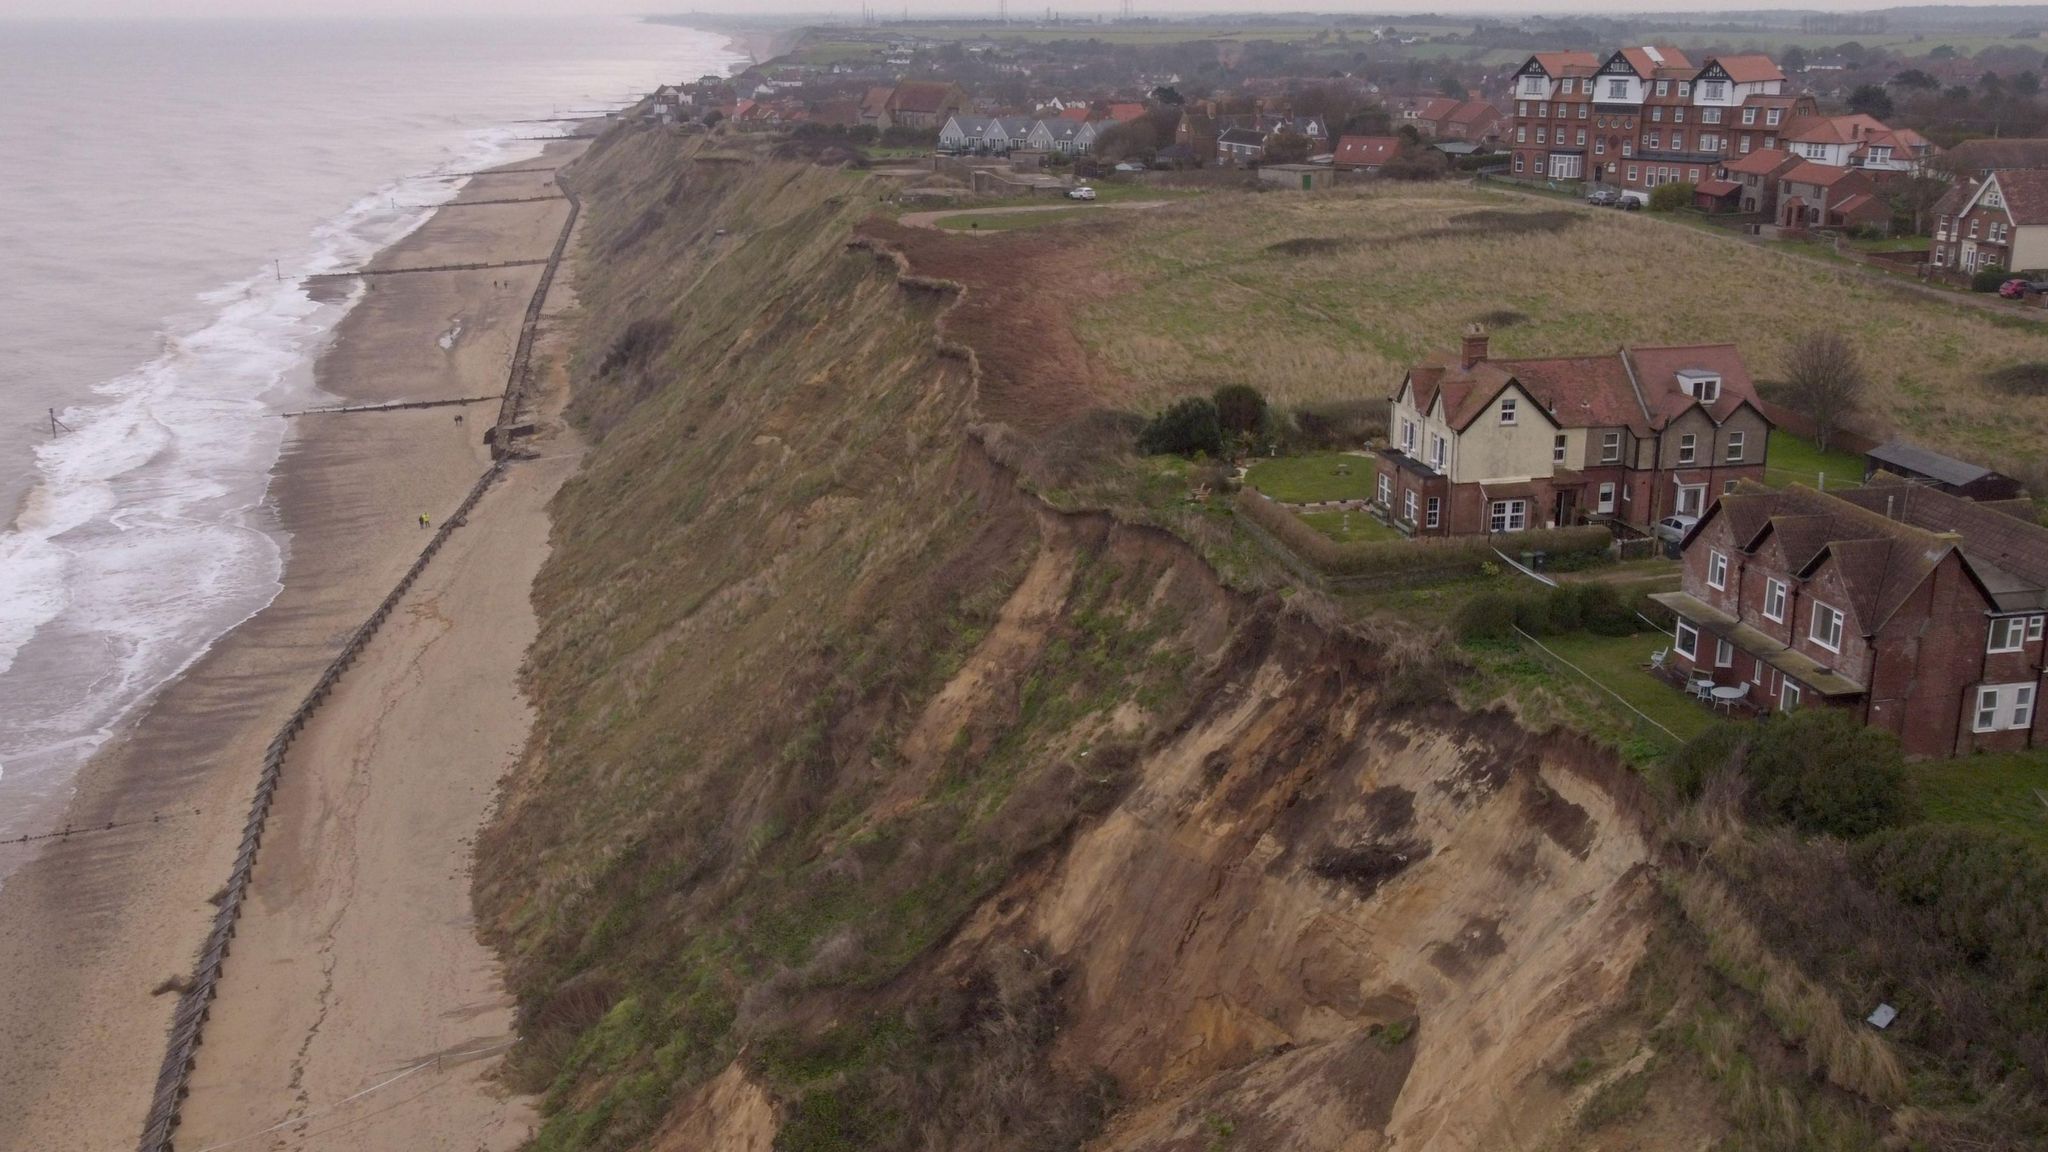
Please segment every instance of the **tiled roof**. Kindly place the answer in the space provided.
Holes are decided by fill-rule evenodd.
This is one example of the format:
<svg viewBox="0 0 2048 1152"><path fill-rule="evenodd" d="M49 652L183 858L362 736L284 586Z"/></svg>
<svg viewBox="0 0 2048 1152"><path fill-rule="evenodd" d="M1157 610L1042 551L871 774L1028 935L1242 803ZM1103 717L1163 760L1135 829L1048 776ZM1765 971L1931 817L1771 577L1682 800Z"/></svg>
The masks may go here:
<svg viewBox="0 0 2048 1152"><path fill-rule="evenodd" d="M1418 408L1427 411L1437 396L1442 395L1448 424L1462 430L1489 407L1494 397L1512 380L1540 403L1550 421L1561 427L1626 427L1644 436L1698 403L1681 389L1678 373L1698 369L1717 374L1721 382L1716 401L1704 407L1714 422L1723 422L1743 404L1758 407L1753 383L1735 346L1725 344L1623 349L1619 352L1589 356L1480 361L1467 370L1455 362L1431 359L1410 374Z"/></svg>
<svg viewBox="0 0 2048 1152"><path fill-rule="evenodd" d="M891 101L891 106L898 111L935 114L943 110L949 100L956 97L958 90L950 83L923 81L901 81L896 85Z"/></svg>
<svg viewBox="0 0 2048 1152"><path fill-rule="evenodd" d="M1573 76L1590 74L1598 68L1600 60L1591 52L1581 51L1534 52L1533 57L1543 68L1546 73L1553 77Z"/></svg>
<svg viewBox="0 0 2048 1152"><path fill-rule="evenodd" d="M1717 63L1727 72L1734 83L1757 83L1787 79L1780 67L1765 54L1742 54L1715 58L1709 63Z"/></svg>
<svg viewBox="0 0 2048 1152"><path fill-rule="evenodd" d="M1624 47L1619 51L1640 76L1648 78L1657 76L1661 70L1673 70L1674 74L1679 73L1689 74L1694 70L1690 60L1678 49L1668 46Z"/></svg>
<svg viewBox="0 0 2048 1152"><path fill-rule="evenodd" d="M2005 208L2016 225L2033 225L2048 224L2048 169L2007 169L1993 173L2003 197Z"/></svg>
<svg viewBox="0 0 2048 1152"><path fill-rule="evenodd" d="M1946 157L1949 166L1959 173L1977 173L1991 169L2048 167L2048 138L2014 138L2010 139L1981 139L1965 141L1949 150Z"/></svg>
<svg viewBox="0 0 2048 1152"><path fill-rule="evenodd" d="M1789 182L1795 182L1825 187L1831 187L1854 173L1852 169L1822 164L1810 161L1805 161L1783 174L1782 179Z"/></svg>
<svg viewBox="0 0 2048 1152"><path fill-rule="evenodd" d="M1425 100L1416 108L1416 115L1418 119L1439 120L1447 117L1461 106L1460 101L1446 97L1439 97Z"/></svg>
<svg viewBox="0 0 2048 1152"><path fill-rule="evenodd" d="M1396 156L1401 143L1399 137L1345 136L1340 138L1334 154L1336 165L1378 166Z"/></svg>
<svg viewBox="0 0 2048 1152"><path fill-rule="evenodd" d="M1220 144L1259 145L1264 144L1265 134L1255 129L1243 128L1230 128L1225 130L1217 137Z"/></svg>
<svg viewBox="0 0 2048 1152"><path fill-rule="evenodd" d="M1141 103L1117 103L1111 105L1108 111L1108 118L1119 122L1126 123L1137 120L1145 116L1147 110L1145 105Z"/></svg>
<svg viewBox="0 0 2048 1152"><path fill-rule="evenodd" d="M1834 498L1862 507L1868 515L1914 527L1922 532L1959 537L1966 559L1996 594L2000 608L2048 607L2048 529L2000 510L1923 485L1908 483L1882 483L1836 493Z"/></svg>
<svg viewBox="0 0 2048 1152"><path fill-rule="evenodd" d="M1746 402L1752 408L1759 407L1755 386L1737 347L1732 344L1629 348L1625 350L1653 419L1659 424L1684 412L1697 402L1680 390L1678 373L1701 369L1715 374L1721 379L1717 399L1705 409L1718 424Z"/></svg>
<svg viewBox="0 0 2048 1152"><path fill-rule="evenodd" d="M1740 191L1742 184L1729 180L1715 179L1701 182L1696 187L1696 192L1718 198Z"/></svg>
<svg viewBox="0 0 2048 1152"><path fill-rule="evenodd" d="M1770 176L1798 159L1784 151L1775 149L1761 149L1727 162L1723 166L1727 171L1749 175Z"/></svg>
<svg viewBox="0 0 2048 1152"><path fill-rule="evenodd" d="M1785 139L1795 142L1834 144L1848 144L1861 142L1877 135L1889 133L1891 129L1880 121L1863 113L1829 117L1803 117L1786 127Z"/></svg>

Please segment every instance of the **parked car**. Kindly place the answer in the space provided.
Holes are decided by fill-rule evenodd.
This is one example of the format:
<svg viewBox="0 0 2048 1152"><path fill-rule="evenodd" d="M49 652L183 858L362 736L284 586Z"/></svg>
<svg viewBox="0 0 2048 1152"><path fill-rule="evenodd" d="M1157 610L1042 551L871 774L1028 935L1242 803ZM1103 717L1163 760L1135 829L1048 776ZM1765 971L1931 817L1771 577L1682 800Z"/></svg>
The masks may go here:
<svg viewBox="0 0 2048 1152"><path fill-rule="evenodd" d="M1684 514L1676 514L1662 519L1655 525L1655 535L1660 539L1675 543L1681 540L1699 521L1699 516Z"/></svg>
<svg viewBox="0 0 2048 1152"><path fill-rule="evenodd" d="M1066 193L1066 197L1072 200L1091 201L1096 200L1096 191L1091 187L1084 185L1070 189Z"/></svg>
<svg viewBox="0 0 2048 1152"><path fill-rule="evenodd" d="M1114 171L1122 173L1140 173L1146 170L1144 165L1139 163L1127 161L1116 164Z"/></svg>
<svg viewBox="0 0 2048 1152"><path fill-rule="evenodd" d="M1587 203L1594 206L1616 206L1621 202L1622 196L1618 190L1606 187L1598 187L1588 192L1585 198Z"/></svg>
<svg viewBox="0 0 2048 1152"><path fill-rule="evenodd" d="M1614 206L1625 211L1639 211L1643 206L1643 202L1636 198L1623 195Z"/></svg>
<svg viewBox="0 0 2048 1152"><path fill-rule="evenodd" d="M2009 299L2021 299L2027 296L2048 292L2048 280L2038 279L2029 280L2023 277L2017 277L2005 281L1997 291L2000 296Z"/></svg>

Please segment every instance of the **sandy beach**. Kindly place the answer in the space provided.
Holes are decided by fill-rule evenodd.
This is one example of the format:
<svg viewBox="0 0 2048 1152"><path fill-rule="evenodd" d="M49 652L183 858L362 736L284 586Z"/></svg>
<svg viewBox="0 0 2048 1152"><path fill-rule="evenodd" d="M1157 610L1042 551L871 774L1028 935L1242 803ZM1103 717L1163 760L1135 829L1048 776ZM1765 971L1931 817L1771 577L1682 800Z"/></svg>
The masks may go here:
<svg viewBox="0 0 2048 1152"><path fill-rule="evenodd" d="M326 1118L258 1142L266 1148L508 1148L526 1134L531 1114L484 1081L497 1057L445 1062L405 1080L405 1095L419 1100L360 1124L331 1105L420 1061L501 1041L512 1025L493 956L475 938L469 910L469 843L530 722L514 678L533 627L527 588L546 551L546 499L574 467L574 444L549 436L482 499L293 747L195 1074L179 1148L201 1148L304 1115ZM291 540L282 591L272 604L217 644L83 771L66 822L74 828L141 822L49 843L0 890L0 1149L46 1152L132 1148L143 1123L176 995L152 991L189 971L233 856L265 746L349 634L397 582L426 541L417 516L439 519L460 502L490 462L482 437L497 412L492 404L296 417L269 496ZM540 267L529 267L374 277L317 364L319 386L346 405L498 395ZM444 210L373 264L382 268L545 259L569 209L547 173L479 176L458 200L552 198ZM506 168L559 164L583 146L574 143ZM549 311L565 308L574 291L558 276Z"/></svg>

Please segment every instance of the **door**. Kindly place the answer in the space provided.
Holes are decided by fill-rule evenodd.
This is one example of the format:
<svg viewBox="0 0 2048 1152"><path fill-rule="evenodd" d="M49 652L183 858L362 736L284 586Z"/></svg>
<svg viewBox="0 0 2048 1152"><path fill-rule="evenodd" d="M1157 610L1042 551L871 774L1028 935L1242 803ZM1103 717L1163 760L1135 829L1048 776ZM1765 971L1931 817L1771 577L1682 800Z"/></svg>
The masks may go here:
<svg viewBox="0 0 2048 1152"><path fill-rule="evenodd" d="M1301 174L1301 190L1306 191L1311 190L1312 174L1306 173Z"/></svg>
<svg viewBox="0 0 2048 1152"><path fill-rule="evenodd" d="M1571 490L1562 490L1555 493L1554 525L1562 527L1572 524L1575 510L1575 493Z"/></svg>
<svg viewBox="0 0 2048 1152"><path fill-rule="evenodd" d="M1705 486L1680 486L1677 491L1678 498L1677 513L1684 515L1698 516L1702 514L1705 490Z"/></svg>

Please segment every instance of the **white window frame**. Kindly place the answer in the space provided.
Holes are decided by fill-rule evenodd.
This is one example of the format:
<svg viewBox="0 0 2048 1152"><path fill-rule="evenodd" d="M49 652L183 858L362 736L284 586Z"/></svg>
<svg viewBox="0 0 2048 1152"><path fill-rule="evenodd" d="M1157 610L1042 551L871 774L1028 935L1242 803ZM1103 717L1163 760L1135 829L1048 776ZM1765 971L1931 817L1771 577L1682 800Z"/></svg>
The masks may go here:
<svg viewBox="0 0 2048 1152"><path fill-rule="evenodd" d="M2048 624L2048 616L2037 614L2028 618L2028 624L2026 636L2027 641L2032 642L2042 640L2044 632L2044 624Z"/></svg>
<svg viewBox="0 0 2048 1152"><path fill-rule="evenodd" d="M1518 401L1516 397L1502 397L1499 407L1499 424L1503 426L1516 426L1518 418Z"/></svg>
<svg viewBox="0 0 2048 1152"><path fill-rule="evenodd" d="M1986 652L1991 654L2018 652L2024 650L2026 635L2029 626L2027 617L2012 616L2008 617L1995 617L1991 620L1987 635Z"/></svg>
<svg viewBox="0 0 2048 1152"><path fill-rule="evenodd" d="M1783 623L1789 602L1789 587L1786 582L1775 578L1767 578L1762 613L1764 618L1773 622Z"/></svg>
<svg viewBox="0 0 2048 1152"><path fill-rule="evenodd" d="M1622 458L1622 434L1616 431L1604 433L1602 443L1602 463L1619 463Z"/></svg>
<svg viewBox="0 0 2048 1152"><path fill-rule="evenodd" d="M1615 506L1616 484L1610 481L1600 483L1598 491L1598 497L1597 510L1602 513L1613 513Z"/></svg>
<svg viewBox="0 0 2048 1152"><path fill-rule="evenodd" d="M1978 686L1973 717L1972 731L1978 733L2032 728L2038 690L2034 683L2016 683Z"/></svg>
<svg viewBox="0 0 2048 1152"><path fill-rule="evenodd" d="M1390 476L1382 472L1379 477L1377 500L1382 506L1391 506L1392 484Z"/></svg>
<svg viewBox="0 0 2048 1152"><path fill-rule="evenodd" d="M1719 668L1729 668L1733 666L1734 645L1725 639L1717 639L1714 660L1714 667Z"/></svg>
<svg viewBox="0 0 2048 1152"><path fill-rule="evenodd" d="M1412 457L1414 453L1417 428L1414 421L1404 418L1402 422L1402 431L1403 453Z"/></svg>
<svg viewBox="0 0 2048 1152"><path fill-rule="evenodd" d="M1705 507L1706 487L1702 485L1680 485L1677 489L1678 514L1697 516L1704 514Z"/></svg>
<svg viewBox="0 0 2048 1152"><path fill-rule="evenodd" d="M1674 631L1674 650L1691 660L1697 661L1699 632L1695 626L1681 618L1676 623Z"/></svg>
<svg viewBox="0 0 2048 1152"><path fill-rule="evenodd" d="M1404 519L1411 524L1416 523L1417 499L1417 492L1411 488L1404 491L1403 509Z"/></svg>
<svg viewBox="0 0 2048 1152"><path fill-rule="evenodd" d="M1743 461L1745 446L1745 433L1741 431L1731 431L1728 435L1725 461L1732 463L1739 463Z"/></svg>
<svg viewBox="0 0 2048 1152"><path fill-rule="evenodd" d="M1782 681L1780 689L1780 711L1791 712L1798 710L1803 698L1803 691L1800 685L1788 677Z"/></svg>
<svg viewBox="0 0 2048 1152"><path fill-rule="evenodd" d="M1553 464L1562 464L1566 462L1567 448L1568 443L1566 434L1559 433L1554 436L1553 449Z"/></svg>
<svg viewBox="0 0 2048 1152"><path fill-rule="evenodd" d="M1503 534L1524 531L1528 525L1528 501L1523 498L1491 501L1489 508L1489 532Z"/></svg>
<svg viewBox="0 0 2048 1152"><path fill-rule="evenodd" d="M1709 587L1718 590L1725 590L1729 565L1727 556L1719 550L1709 550L1706 580Z"/></svg>
<svg viewBox="0 0 2048 1152"><path fill-rule="evenodd" d="M1678 462L1681 466L1695 464L1697 451L1697 438L1695 433L1683 433L1680 438Z"/></svg>
<svg viewBox="0 0 2048 1152"><path fill-rule="evenodd" d="M1844 630L1845 616L1841 611L1818 600L1814 600L1811 607L1808 639L1828 651L1839 654ZM1829 625L1825 635L1822 630L1821 624L1824 614Z"/></svg>
<svg viewBox="0 0 2048 1152"><path fill-rule="evenodd" d="M1432 461L1434 469L1440 473L1445 472L1447 465L1447 439L1439 434L1432 433Z"/></svg>
<svg viewBox="0 0 2048 1152"><path fill-rule="evenodd" d="M1746 126L1754 125L1756 122L1756 115L1757 109L1753 107L1747 107L1743 109L1743 116L1742 123Z"/></svg>

